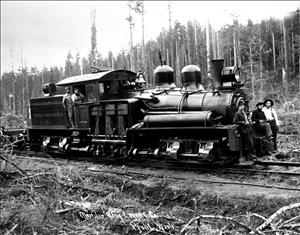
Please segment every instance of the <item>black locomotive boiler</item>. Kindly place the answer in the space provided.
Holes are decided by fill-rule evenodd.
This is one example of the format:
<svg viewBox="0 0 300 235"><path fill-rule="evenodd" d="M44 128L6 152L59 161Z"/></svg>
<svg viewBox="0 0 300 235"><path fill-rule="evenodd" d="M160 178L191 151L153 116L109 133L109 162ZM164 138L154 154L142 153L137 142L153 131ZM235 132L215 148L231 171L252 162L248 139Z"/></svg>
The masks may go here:
<svg viewBox="0 0 300 235"><path fill-rule="evenodd" d="M213 60L211 64L214 86L214 90L210 91L203 89L200 70L197 66L191 65L183 67L181 75L181 87L176 86L172 67L165 65L158 66L154 71L155 87L150 89L139 88L135 83L136 75L133 71L124 70L106 71L67 78L54 85L46 87L47 96L31 99L30 103L32 122L32 126L28 132L31 149L41 149L47 151L56 151L68 154L77 153L84 153L100 159L111 158L134 158L141 159L148 158L178 160L190 160L202 162L229 161L237 159L241 150L241 144L237 126L232 123L234 114L237 110L237 104L243 100L247 106L248 102L246 95L242 89L243 85L240 80L240 72L238 67L223 67L224 60ZM86 98L85 102L75 104L75 113L78 128L66 128L67 118L62 106L63 95L55 93L56 88L68 86L73 89L78 87Z"/></svg>

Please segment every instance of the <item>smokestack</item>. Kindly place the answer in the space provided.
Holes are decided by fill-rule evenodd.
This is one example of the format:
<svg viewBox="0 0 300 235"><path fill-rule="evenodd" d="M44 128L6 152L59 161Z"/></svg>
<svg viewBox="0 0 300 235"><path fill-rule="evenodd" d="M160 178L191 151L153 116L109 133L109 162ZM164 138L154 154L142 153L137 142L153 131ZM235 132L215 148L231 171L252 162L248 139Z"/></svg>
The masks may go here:
<svg viewBox="0 0 300 235"><path fill-rule="evenodd" d="M161 65L163 66L159 66L154 70L155 86L158 87L168 88L173 87L175 86L174 82L174 72L172 68L170 66L166 65Z"/></svg>
<svg viewBox="0 0 300 235"><path fill-rule="evenodd" d="M219 90L222 86L223 85L221 77L221 73L223 69L224 61L224 59L218 59L216 60L211 60L211 67L212 75L214 82L214 88L215 90Z"/></svg>
<svg viewBox="0 0 300 235"><path fill-rule="evenodd" d="M181 81L183 85L192 90L198 90L200 85L201 85L201 71L199 67L194 65L188 65L184 67L181 72Z"/></svg>

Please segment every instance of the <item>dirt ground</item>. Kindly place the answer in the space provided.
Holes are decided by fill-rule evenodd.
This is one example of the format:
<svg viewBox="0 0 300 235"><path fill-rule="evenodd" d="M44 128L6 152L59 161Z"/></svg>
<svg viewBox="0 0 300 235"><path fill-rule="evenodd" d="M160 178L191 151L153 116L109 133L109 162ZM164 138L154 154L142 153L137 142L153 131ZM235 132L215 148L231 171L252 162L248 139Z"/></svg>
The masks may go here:
<svg viewBox="0 0 300 235"><path fill-rule="evenodd" d="M67 160L26 158L12 156L8 159L15 163L17 168L9 164L1 165L0 184L0 234L181 234L277 234L300 234L300 178L273 175L225 175L220 173L182 172L167 170L151 170L147 168L139 168L120 166L96 165L90 162L76 162Z"/></svg>
<svg viewBox="0 0 300 235"><path fill-rule="evenodd" d="M184 229L183 234L219 234L222 227L225 234L246 234L263 224L263 217L267 218L282 207L300 202L300 191L237 185L229 184L228 181L242 182L247 179L231 176L223 177L218 175L204 174L189 172L178 172L158 170L154 171L145 169L96 165L86 162L73 162L65 160L54 160L48 159L42 160L12 157L13 161L26 172L26 176L16 172L12 166L6 165L6 174L1 175L0 198L1 202L0 229L2 233L21 234L178 234ZM272 179L268 177L256 176L260 179L248 177L247 183L257 183L272 186L291 187L289 183L281 179ZM300 211L298 207L285 214L284 222L296 216ZM199 217L203 217L196 223L186 226L190 220ZM291 188L299 188L299 184ZM216 181L212 183L207 181Z"/></svg>

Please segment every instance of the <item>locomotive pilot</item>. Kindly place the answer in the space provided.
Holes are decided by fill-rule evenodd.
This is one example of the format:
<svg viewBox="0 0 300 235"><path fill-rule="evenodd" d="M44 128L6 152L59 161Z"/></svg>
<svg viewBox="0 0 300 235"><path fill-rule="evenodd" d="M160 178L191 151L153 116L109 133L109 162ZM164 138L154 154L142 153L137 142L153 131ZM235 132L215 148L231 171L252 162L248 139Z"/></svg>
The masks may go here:
<svg viewBox="0 0 300 235"><path fill-rule="evenodd" d="M238 125L241 138L242 150L240 159L240 163L245 163L245 158L248 162L249 161L255 160L256 158L254 151L253 140L251 130L251 125L245 112L245 105L244 101L240 101L238 104L238 110L235 114L234 116L233 123Z"/></svg>
<svg viewBox="0 0 300 235"><path fill-rule="evenodd" d="M62 104L64 109L67 116L68 117L66 121L69 122L72 128L75 128L74 121L73 122L74 110L74 103L72 98L71 91L70 87L66 87L65 90L66 90L66 94L63 97ZM68 124L67 127L69 127Z"/></svg>

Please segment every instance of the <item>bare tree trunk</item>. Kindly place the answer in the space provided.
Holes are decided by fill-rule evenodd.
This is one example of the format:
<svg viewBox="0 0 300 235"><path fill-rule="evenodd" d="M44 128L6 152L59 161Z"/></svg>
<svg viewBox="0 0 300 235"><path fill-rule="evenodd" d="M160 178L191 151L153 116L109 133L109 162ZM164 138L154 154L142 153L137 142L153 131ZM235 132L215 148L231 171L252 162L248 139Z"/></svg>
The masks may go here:
<svg viewBox="0 0 300 235"><path fill-rule="evenodd" d="M152 65L152 53L150 48L149 53L149 64L148 62L149 68L149 76L147 78L148 82L147 83L148 87L150 84L150 87L154 85L152 73L153 70Z"/></svg>
<svg viewBox="0 0 300 235"><path fill-rule="evenodd" d="M252 46L250 42L250 56L249 54L250 58L250 73L251 77L252 89L253 100L255 100L255 88L254 84L255 80L253 72L253 68L252 53Z"/></svg>
<svg viewBox="0 0 300 235"><path fill-rule="evenodd" d="M170 48L170 61L169 66L173 67L174 69L175 62L174 58L173 43L173 35L174 37L172 28L171 13L171 7L169 2L168 4L168 12L169 20L168 18L169 22L169 32L171 33Z"/></svg>
<svg viewBox="0 0 300 235"><path fill-rule="evenodd" d="M166 53L167 60L167 65L170 65L169 56L169 51L168 48L166 52L167 54Z"/></svg>
<svg viewBox="0 0 300 235"><path fill-rule="evenodd" d="M26 88L25 84L25 80L23 74L20 76L22 76L21 80L22 84L21 93L22 91L22 101L20 103L20 107L21 111L20 109L20 114L22 114L22 117L25 117L25 86Z"/></svg>
<svg viewBox="0 0 300 235"><path fill-rule="evenodd" d="M262 42L261 27L260 29L259 44L259 63L260 77L261 81L260 79L260 93L262 96L263 92L263 70L262 55Z"/></svg>
<svg viewBox="0 0 300 235"><path fill-rule="evenodd" d="M188 39L187 44L187 64L193 64L190 51L192 50L190 50L191 46L191 41L189 33L187 35L187 41Z"/></svg>
<svg viewBox="0 0 300 235"><path fill-rule="evenodd" d="M144 9L144 2L142 1L141 0L142 4L142 14L141 12L142 16L142 65L144 71L145 69L145 60L144 45L144 12L145 14Z"/></svg>
<svg viewBox="0 0 300 235"><path fill-rule="evenodd" d="M214 59L216 59L217 55L216 57L216 46L215 33L216 32L212 31L212 40L211 38L212 44L212 50L213 54L212 57Z"/></svg>
<svg viewBox="0 0 300 235"><path fill-rule="evenodd" d="M220 51L221 53L220 48L219 33L220 32L217 32L216 37L217 52L216 55L218 60L219 59L223 57L221 55Z"/></svg>
<svg viewBox="0 0 300 235"><path fill-rule="evenodd" d="M133 45L132 28L133 24L133 20L131 14L131 9L130 2L128 3L129 11L129 15L127 19L129 23L130 33L130 70L134 71L134 58Z"/></svg>
<svg viewBox="0 0 300 235"><path fill-rule="evenodd" d="M284 18L282 22L283 37L284 51L284 59L285 69L287 72L288 66L288 62L287 47L286 32L285 27Z"/></svg>
<svg viewBox="0 0 300 235"><path fill-rule="evenodd" d="M185 57L184 65L190 64L189 63L189 54L187 50L186 51L186 46L184 45L183 49L184 59Z"/></svg>
<svg viewBox="0 0 300 235"><path fill-rule="evenodd" d="M10 107L10 112L13 114L17 113L16 112L15 93L16 95L15 88L15 82L14 65L14 58L13 49L11 49L10 54L11 52L12 66L12 82L11 80L12 84L12 89L11 93L9 97L10 102L11 100L10 104L9 109Z"/></svg>
<svg viewBox="0 0 300 235"><path fill-rule="evenodd" d="M26 90L25 95L26 93L25 97L25 101L24 99L25 105L25 117L28 118L29 116L29 84L27 75L27 71L26 58L25 59L25 66L24 70L25 69L24 73L26 86L25 87L25 92Z"/></svg>
<svg viewBox="0 0 300 235"><path fill-rule="evenodd" d="M291 54L292 58L290 59L292 59L291 64L292 62L291 66L291 70L294 71L295 67L295 57L294 42L294 36L293 23L293 19L291 16L291 30L292 28L291 35Z"/></svg>
<svg viewBox="0 0 300 235"><path fill-rule="evenodd" d="M284 67L285 72L285 76L283 76L283 80L284 94L286 97L287 93L287 83L286 79L287 79L289 75L288 70L288 63L287 48L286 33L284 19L283 17L282 23L283 37L284 55L284 59L285 69Z"/></svg>
<svg viewBox="0 0 300 235"><path fill-rule="evenodd" d="M113 71L114 69L114 58L115 57L111 56L111 67Z"/></svg>
<svg viewBox="0 0 300 235"><path fill-rule="evenodd" d="M176 38L175 44L176 42L175 46L176 44L176 52L175 50L176 54L176 79L175 77L176 85L180 86L179 85L179 82L180 84L178 77L179 79L180 73L180 58L178 46L178 42Z"/></svg>
<svg viewBox="0 0 300 235"><path fill-rule="evenodd" d="M25 116L25 109L26 111L25 102L25 98L26 100L25 93L25 87L26 87L24 83L25 82L24 78L25 80L24 75L24 70L23 59L22 46L21 48L21 74L20 74L22 81L22 109L21 113L24 118Z"/></svg>
<svg viewBox="0 0 300 235"><path fill-rule="evenodd" d="M16 114L16 96L15 81L15 75L13 70L13 74L12 85L13 83L12 90L12 114Z"/></svg>
<svg viewBox="0 0 300 235"><path fill-rule="evenodd" d="M96 29L96 9L93 9L91 12L91 19L92 23L91 30L91 56L92 56L91 60L92 60L91 62L93 66L96 66L97 62L97 48ZM69 67L69 71L68 76L71 76L71 72Z"/></svg>
<svg viewBox="0 0 300 235"><path fill-rule="evenodd" d="M237 66L237 53L236 38L236 34L234 30L233 31L233 40L234 54L234 66Z"/></svg>
<svg viewBox="0 0 300 235"><path fill-rule="evenodd" d="M232 56L230 43L228 43L228 51L229 61L228 66L231 66L232 64Z"/></svg>
<svg viewBox="0 0 300 235"><path fill-rule="evenodd" d="M200 65L198 61L198 48L197 35L196 26L194 23L194 30L195 44L195 63L198 67Z"/></svg>
<svg viewBox="0 0 300 235"><path fill-rule="evenodd" d="M210 44L209 29L209 22L207 22L206 33L206 41L207 57L207 76L209 80L210 83L211 75L210 60L211 59L210 50Z"/></svg>
<svg viewBox="0 0 300 235"><path fill-rule="evenodd" d="M162 38L162 55L164 60L168 60L166 53L165 46L165 30L163 27Z"/></svg>
<svg viewBox="0 0 300 235"><path fill-rule="evenodd" d="M241 49L240 44L240 37L239 26L238 19L236 23L237 25L237 66L241 66L241 56L240 47Z"/></svg>
<svg viewBox="0 0 300 235"><path fill-rule="evenodd" d="M168 10L169 20L168 18L169 22L169 29L173 28L172 27L171 16L171 7L169 1L168 4Z"/></svg>
<svg viewBox="0 0 300 235"><path fill-rule="evenodd" d="M283 90L283 94L285 98L285 100L287 95L286 84L286 71L284 67L282 69L282 76Z"/></svg>
<svg viewBox="0 0 300 235"><path fill-rule="evenodd" d="M275 41L274 34L272 31L272 40L273 54L273 67L275 73L276 71L276 56L275 45Z"/></svg>
<svg viewBox="0 0 300 235"><path fill-rule="evenodd" d="M45 81L44 80L43 71L44 73L45 66L43 66L42 73L41 74L42 78L41 76L42 80L42 85L44 85Z"/></svg>

